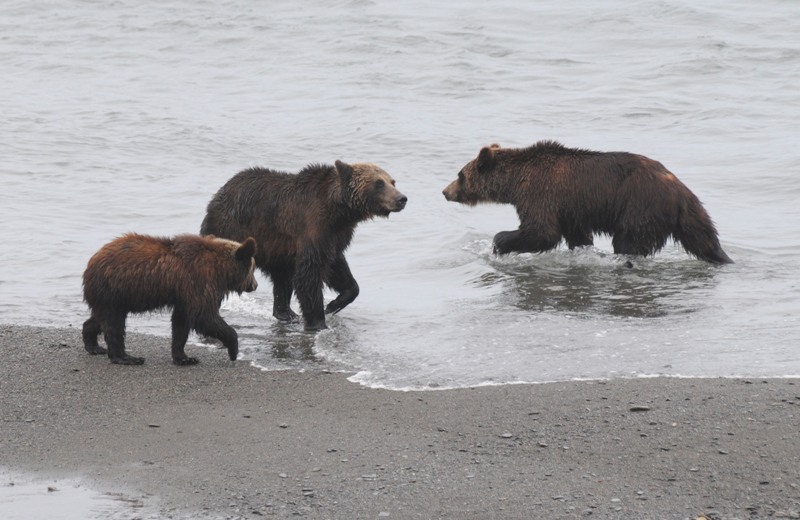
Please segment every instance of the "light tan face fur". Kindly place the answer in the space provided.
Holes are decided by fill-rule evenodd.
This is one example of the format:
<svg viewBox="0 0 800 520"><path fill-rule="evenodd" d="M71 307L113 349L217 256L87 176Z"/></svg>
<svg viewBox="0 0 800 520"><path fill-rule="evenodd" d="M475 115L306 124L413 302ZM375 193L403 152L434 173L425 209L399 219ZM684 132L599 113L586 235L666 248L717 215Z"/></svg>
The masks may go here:
<svg viewBox="0 0 800 520"><path fill-rule="evenodd" d="M370 163L357 163L352 165L354 173L353 178L354 188L358 193L374 195L375 212L385 217L392 212L398 212L404 209L408 198L395 187L395 181L389 174L379 167Z"/></svg>

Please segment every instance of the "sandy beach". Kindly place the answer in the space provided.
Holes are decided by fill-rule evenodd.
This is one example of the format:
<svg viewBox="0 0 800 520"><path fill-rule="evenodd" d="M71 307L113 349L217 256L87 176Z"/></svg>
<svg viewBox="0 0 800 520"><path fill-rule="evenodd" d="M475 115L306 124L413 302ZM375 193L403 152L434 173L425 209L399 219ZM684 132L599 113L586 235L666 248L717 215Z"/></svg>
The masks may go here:
<svg viewBox="0 0 800 520"><path fill-rule="evenodd" d="M167 339L133 334L126 340L130 353L147 357L143 367L112 366L106 358L85 354L77 328L58 329L4 326L0 327L0 454L0 468L38 478L79 478L98 492L130 494L150 508L141 517L249 519L267 517L433 519L629 518L696 519L800 518L800 381L796 379L646 379L518 385L423 392L398 392L363 388L346 380L347 373L262 372L243 362L230 363L222 351L187 346L187 352L202 362L191 368L171 365Z"/></svg>

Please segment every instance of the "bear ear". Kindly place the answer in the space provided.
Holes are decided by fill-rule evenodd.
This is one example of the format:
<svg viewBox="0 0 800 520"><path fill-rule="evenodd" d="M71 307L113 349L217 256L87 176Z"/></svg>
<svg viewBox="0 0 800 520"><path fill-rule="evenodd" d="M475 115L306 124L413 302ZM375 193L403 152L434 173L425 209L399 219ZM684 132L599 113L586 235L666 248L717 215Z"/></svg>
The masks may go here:
<svg viewBox="0 0 800 520"><path fill-rule="evenodd" d="M354 170L352 166L340 160L335 161L335 166L344 184L348 184L351 177L353 176Z"/></svg>
<svg viewBox="0 0 800 520"><path fill-rule="evenodd" d="M497 148L493 146L482 148L478 156L477 162L477 166L478 172L484 172L490 170L494 166L495 160L495 156L494 152Z"/></svg>
<svg viewBox="0 0 800 520"><path fill-rule="evenodd" d="M235 252L235 256L236 260L241 262L246 261L253 257L256 252L256 241L252 237L248 237L240 246Z"/></svg>

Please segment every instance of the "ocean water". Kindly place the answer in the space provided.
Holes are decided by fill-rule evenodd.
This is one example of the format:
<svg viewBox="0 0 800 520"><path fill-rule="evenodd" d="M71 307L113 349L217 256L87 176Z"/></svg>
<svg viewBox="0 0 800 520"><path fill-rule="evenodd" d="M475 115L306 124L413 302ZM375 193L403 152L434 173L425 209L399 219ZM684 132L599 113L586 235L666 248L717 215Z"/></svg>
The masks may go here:
<svg viewBox="0 0 800 520"><path fill-rule="evenodd" d="M294 172L311 162L375 162L392 174L410 202L403 212L360 225L347 255L362 294L319 334L305 334L300 324L280 324L271 317L271 285L261 276L259 291L225 301L222 315L240 332L242 359L269 370L347 370L361 384L396 389L423 389L575 379L647 376L800 376L800 37L800 3L789 0L744 1L525 1L396 2L360 0L328 2L165 1L161 2L53 0L46 2L7 1L0 6L0 244L0 323L79 327L88 314L81 293L81 275L90 256L106 242L127 231L164 235L198 231L208 199L235 173L254 164ZM490 252L493 234L519 225L513 207L486 205L470 208L446 202L440 191L484 145L527 146L541 139L555 139L570 147L639 152L662 162L698 195L717 224L723 246L736 263L719 267L696 261L673 244L628 269L603 237L590 249L497 257ZM129 330L169 336L169 314L129 318Z"/></svg>

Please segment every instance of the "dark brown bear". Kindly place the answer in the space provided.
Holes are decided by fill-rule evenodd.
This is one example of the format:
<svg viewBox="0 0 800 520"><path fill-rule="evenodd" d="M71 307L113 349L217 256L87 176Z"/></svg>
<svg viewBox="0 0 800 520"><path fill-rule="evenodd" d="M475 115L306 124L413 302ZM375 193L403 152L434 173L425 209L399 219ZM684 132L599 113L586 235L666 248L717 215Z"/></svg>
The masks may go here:
<svg viewBox="0 0 800 520"><path fill-rule="evenodd" d="M391 212L402 211L408 199L395 188L395 181L379 167L366 163L349 165L337 160L335 166L311 164L295 175L263 168L250 168L235 175L211 198L200 234L210 234L236 240L253 235L260 245L255 264L272 279L274 300L273 314L278 320L290 321L298 317L290 307L291 293L296 292L305 322L305 329L311 331L326 328L325 313L336 313L353 301L359 293L359 288L343 255L352 240L357 224L377 216L388 217ZM323 293L324 284L339 294L324 308Z"/></svg>
<svg viewBox="0 0 800 520"><path fill-rule="evenodd" d="M90 260L83 276L84 298L91 310L91 316L83 325L83 341L89 354L108 354L112 363L130 365L143 364L144 358L126 355L124 341L126 321L128 313L141 313L167 307L172 307L172 359L176 365L197 364L197 359L186 356L184 349L190 330L219 339L227 347L229 358L235 360L238 353L238 335L218 313L223 299L231 292L252 292L258 287L254 275L256 242L250 237L241 244L228 240L184 234L173 238L159 238L131 233L118 238L102 247ZM98 335L103 332L107 350L98 345Z"/></svg>
<svg viewBox="0 0 800 520"><path fill-rule="evenodd" d="M498 232L494 238L494 251L499 254L514 252L541 252L555 248L563 238L569 247L593 245L593 233L610 234L615 254L650 255L661 249L671 235L689 253L702 260L716 264L733 263L720 245L714 224L696 196L660 163L643 156L624 152L598 152L567 148L556 142L542 141L528 148L514 149L493 145L482 149L477 157L464 166L456 179L443 190L446 200L472 205L482 202L508 203L515 206L521 222L518 230Z"/></svg>

